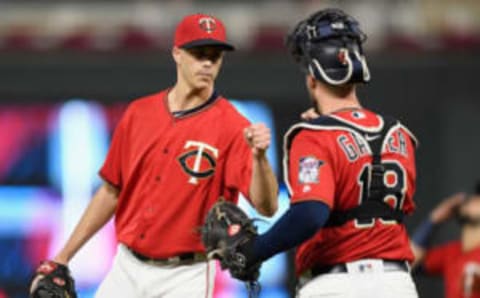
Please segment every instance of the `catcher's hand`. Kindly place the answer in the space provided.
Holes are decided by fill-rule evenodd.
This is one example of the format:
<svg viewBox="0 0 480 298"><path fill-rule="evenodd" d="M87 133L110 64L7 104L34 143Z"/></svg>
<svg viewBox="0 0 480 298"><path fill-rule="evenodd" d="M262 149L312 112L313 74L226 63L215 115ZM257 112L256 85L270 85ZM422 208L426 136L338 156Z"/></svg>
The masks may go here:
<svg viewBox="0 0 480 298"><path fill-rule="evenodd" d="M220 200L211 209L208 213L202 231L202 239L207 251L208 257L219 260L222 269L228 269L232 277L245 281L255 281L259 275L260 264L255 264L252 258L252 247L253 241L257 235L257 230L250 218L238 207L232 203Z"/></svg>
<svg viewBox="0 0 480 298"><path fill-rule="evenodd" d="M37 269L30 286L30 298L76 298L77 296L75 290L74 279L71 277L70 272L67 266L51 261L43 261Z"/></svg>

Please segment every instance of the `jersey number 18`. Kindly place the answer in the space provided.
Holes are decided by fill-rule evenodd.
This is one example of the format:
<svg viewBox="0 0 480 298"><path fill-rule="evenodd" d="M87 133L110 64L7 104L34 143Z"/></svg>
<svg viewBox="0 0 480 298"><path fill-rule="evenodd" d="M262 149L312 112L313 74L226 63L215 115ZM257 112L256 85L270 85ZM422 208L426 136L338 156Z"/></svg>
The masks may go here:
<svg viewBox="0 0 480 298"><path fill-rule="evenodd" d="M407 188L405 168L397 161L389 160L387 161L382 161L382 165L384 166L385 170L383 178L383 182L385 187L385 192L382 200L394 209L399 210L403 209L403 205ZM369 163L363 166L359 176L358 177L358 182L360 189L359 204L369 199L369 188L371 184L371 172L372 165ZM372 227L375 223L375 219L370 219L368 220L355 220L355 226L363 228ZM386 220L380 219L381 222L385 224L393 224L397 222L394 220Z"/></svg>

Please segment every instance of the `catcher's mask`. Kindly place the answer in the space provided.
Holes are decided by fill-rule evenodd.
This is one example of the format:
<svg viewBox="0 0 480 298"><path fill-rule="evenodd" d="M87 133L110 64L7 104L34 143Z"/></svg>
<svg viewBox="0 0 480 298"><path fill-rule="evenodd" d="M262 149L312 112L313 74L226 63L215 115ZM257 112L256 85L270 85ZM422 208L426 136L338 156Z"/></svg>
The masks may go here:
<svg viewBox="0 0 480 298"><path fill-rule="evenodd" d="M317 12L306 19L298 23L291 33L287 37L287 47L297 63L299 63L304 71L310 74L318 80L322 81L330 85L336 86L351 83L367 83L370 79L370 74L362 48L362 43L366 40L367 36L360 30L358 22L352 17L338 9L325 9Z"/></svg>

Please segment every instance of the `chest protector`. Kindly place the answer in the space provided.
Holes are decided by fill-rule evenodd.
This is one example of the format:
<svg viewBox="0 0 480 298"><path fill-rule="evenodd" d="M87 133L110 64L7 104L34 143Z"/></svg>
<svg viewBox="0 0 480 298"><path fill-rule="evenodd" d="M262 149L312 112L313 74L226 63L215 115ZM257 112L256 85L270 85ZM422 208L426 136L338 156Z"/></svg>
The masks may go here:
<svg viewBox="0 0 480 298"><path fill-rule="evenodd" d="M342 130L354 133L369 145L372 156L372 160L370 170L370 185L367 186L367 198L364 197L360 205L351 209L345 210L332 210L325 227L335 227L340 226L351 220L356 220L359 222L370 222L375 219L379 218L384 220L395 221L400 224L403 222L404 212L394 209L383 200L388 193L384 181L386 170L385 166L382 162L382 151L392 132L402 126L400 122L394 118L387 116L383 116L383 125L377 129L372 129L355 125L355 124L344 121L339 118L326 116L322 116L307 123L300 124L288 132L286 136L286 149L289 150L291 142L296 134L302 129L323 130Z"/></svg>

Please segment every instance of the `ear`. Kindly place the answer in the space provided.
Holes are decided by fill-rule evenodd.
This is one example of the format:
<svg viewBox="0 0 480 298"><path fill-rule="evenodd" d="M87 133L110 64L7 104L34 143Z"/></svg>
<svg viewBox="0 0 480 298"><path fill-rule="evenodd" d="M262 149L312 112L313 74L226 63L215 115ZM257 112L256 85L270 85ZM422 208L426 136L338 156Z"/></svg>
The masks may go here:
<svg viewBox="0 0 480 298"><path fill-rule="evenodd" d="M179 65L181 58L181 50L177 47L173 47L171 53L173 58L177 65L178 63Z"/></svg>
<svg viewBox="0 0 480 298"><path fill-rule="evenodd" d="M312 76L313 75L307 74L305 78L305 80L306 86L308 90L313 91L316 87L318 83L317 80Z"/></svg>

